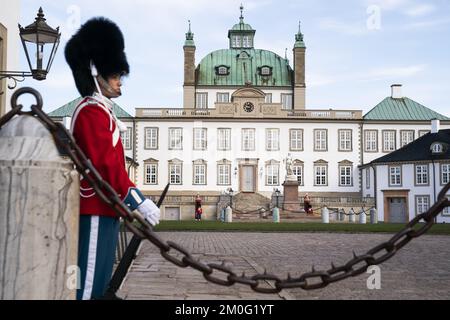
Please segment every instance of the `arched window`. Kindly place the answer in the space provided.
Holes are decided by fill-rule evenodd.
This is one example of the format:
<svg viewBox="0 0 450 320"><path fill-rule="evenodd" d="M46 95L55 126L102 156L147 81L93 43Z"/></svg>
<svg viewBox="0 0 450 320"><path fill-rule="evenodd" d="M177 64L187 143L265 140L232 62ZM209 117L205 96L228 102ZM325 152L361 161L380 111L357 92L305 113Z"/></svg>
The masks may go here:
<svg viewBox="0 0 450 320"><path fill-rule="evenodd" d="M224 65L220 65L220 66L215 67L216 73L218 75L224 76L229 75L229 67Z"/></svg>
<svg viewBox="0 0 450 320"><path fill-rule="evenodd" d="M443 145L440 143L434 143L431 147L432 153L437 154L443 153Z"/></svg>
<svg viewBox="0 0 450 320"><path fill-rule="evenodd" d="M259 74L262 76L271 76L272 74L272 67L268 66L263 66L257 69L259 69Z"/></svg>

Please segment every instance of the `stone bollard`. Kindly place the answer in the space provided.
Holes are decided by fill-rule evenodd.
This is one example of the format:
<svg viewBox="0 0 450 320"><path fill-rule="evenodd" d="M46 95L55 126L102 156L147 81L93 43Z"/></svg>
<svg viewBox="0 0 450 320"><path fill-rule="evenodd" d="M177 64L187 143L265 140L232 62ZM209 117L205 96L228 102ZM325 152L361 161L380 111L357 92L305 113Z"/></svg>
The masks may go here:
<svg viewBox="0 0 450 320"><path fill-rule="evenodd" d="M39 120L29 115L15 116L0 129L0 257L2 262L0 266L0 300L47 300L76 299L77 274L77 263L79 208L79 177L71 162L60 157L52 136Z"/></svg>
<svg viewBox="0 0 450 320"><path fill-rule="evenodd" d="M364 211L360 213L359 218L359 223L362 224L366 224L367 220L366 214Z"/></svg>
<svg viewBox="0 0 450 320"><path fill-rule="evenodd" d="M340 210L339 210L338 214L339 218L339 222L340 220L341 222L345 221L345 212L342 210L344 209Z"/></svg>
<svg viewBox="0 0 450 320"><path fill-rule="evenodd" d="M376 224L378 223L378 219L377 210L376 208L372 208L370 211L370 223L372 224Z"/></svg>
<svg viewBox="0 0 450 320"><path fill-rule="evenodd" d="M355 213L352 207L349 212L349 222L351 223L355 223Z"/></svg>
<svg viewBox="0 0 450 320"><path fill-rule="evenodd" d="M321 212L322 218L322 222L326 224L330 223L329 222L329 211L327 207L323 207Z"/></svg>
<svg viewBox="0 0 450 320"><path fill-rule="evenodd" d="M225 218L225 220L227 223L231 223L232 221L232 209L229 205L226 209Z"/></svg>
<svg viewBox="0 0 450 320"><path fill-rule="evenodd" d="M278 207L274 207L273 210L273 222L275 223L279 223L280 221L279 209Z"/></svg>

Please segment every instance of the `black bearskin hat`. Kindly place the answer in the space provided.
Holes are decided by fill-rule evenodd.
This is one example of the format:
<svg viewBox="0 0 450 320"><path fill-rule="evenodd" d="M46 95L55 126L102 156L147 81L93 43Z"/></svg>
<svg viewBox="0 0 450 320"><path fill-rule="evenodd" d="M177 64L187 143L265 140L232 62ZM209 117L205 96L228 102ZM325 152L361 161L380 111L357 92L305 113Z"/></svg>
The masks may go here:
<svg viewBox="0 0 450 320"><path fill-rule="evenodd" d="M117 74L129 74L129 67L124 50L124 39L122 33L117 25L111 21L102 17L98 17L87 21L68 42L65 48L65 57L73 73L77 89L82 96L89 96L93 94L95 90L95 85L90 68L90 61L92 60L98 71L99 75L106 79L111 76Z"/></svg>

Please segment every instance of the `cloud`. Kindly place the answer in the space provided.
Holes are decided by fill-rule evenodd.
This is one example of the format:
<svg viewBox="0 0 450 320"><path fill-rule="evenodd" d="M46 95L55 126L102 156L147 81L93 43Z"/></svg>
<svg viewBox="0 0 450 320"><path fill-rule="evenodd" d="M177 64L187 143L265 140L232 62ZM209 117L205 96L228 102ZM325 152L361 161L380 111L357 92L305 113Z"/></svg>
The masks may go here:
<svg viewBox="0 0 450 320"><path fill-rule="evenodd" d="M428 65L421 64L419 65L415 65L400 67L385 67L368 70L364 72L341 74L338 76L315 73L311 73L307 80L308 87L317 87L331 85L340 82L352 83L353 82L368 82L389 79L395 81L412 77L426 70Z"/></svg>
<svg viewBox="0 0 450 320"><path fill-rule="evenodd" d="M405 30L412 30L430 28L436 27L448 24L450 24L450 18L445 18L447 19L440 19L423 21L419 22L411 23L404 25L402 29Z"/></svg>
<svg viewBox="0 0 450 320"><path fill-rule="evenodd" d="M347 35L357 36L366 35L369 31L364 23L358 24L350 24L342 22L332 18L326 18L328 19L323 19L319 21L319 27L324 30L330 30L339 33Z"/></svg>
<svg viewBox="0 0 450 320"><path fill-rule="evenodd" d="M393 10L397 10L406 6L412 3L412 1L410 0L369 0L365 2L368 4L366 5L375 5L379 6L382 10L392 11Z"/></svg>
<svg viewBox="0 0 450 320"><path fill-rule="evenodd" d="M308 77L307 82L308 87L317 87L329 85L336 83L338 80L338 78L333 76L326 75L314 73L313 73Z"/></svg>
<svg viewBox="0 0 450 320"><path fill-rule="evenodd" d="M423 16L435 11L436 9L436 7L430 4L422 4L410 8L405 11L405 13L409 16L414 17Z"/></svg>
<svg viewBox="0 0 450 320"><path fill-rule="evenodd" d="M368 75L362 78L366 81L370 81L383 79L388 78L400 78L411 77L425 70L427 66L423 64L419 65L415 65L403 67L396 67L384 68L374 69L367 74Z"/></svg>

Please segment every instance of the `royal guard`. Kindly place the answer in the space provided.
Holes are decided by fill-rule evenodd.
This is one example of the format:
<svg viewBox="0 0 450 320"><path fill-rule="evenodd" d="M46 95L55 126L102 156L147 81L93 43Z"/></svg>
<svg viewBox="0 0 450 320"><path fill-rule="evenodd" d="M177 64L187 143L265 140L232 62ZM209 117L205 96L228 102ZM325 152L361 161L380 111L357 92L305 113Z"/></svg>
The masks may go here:
<svg viewBox="0 0 450 320"><path fill-rule="evenodd" d="M129 178L125 166L124 150L120 137L120 132L126 130L124 124L119 121L114 113L112 99L121 96L122 77L129 75L129 67L124 50L124 38L118 26L109 20L101 17L92 19L85 23L69 41L65 49L65 57L72 71L76 86L83 99L76 108L72 117L71 131L78 145L104 180L108 182L131 211L138 210L151 225L159 224L160 211L152 201L145 198ZM107 204L103 202L86 180L81 179L80 188L80 221L78 265L80 269L81 287L77 292L77 299L99 299L103 296L111 277L120 223L116 214Z"/></svg>

